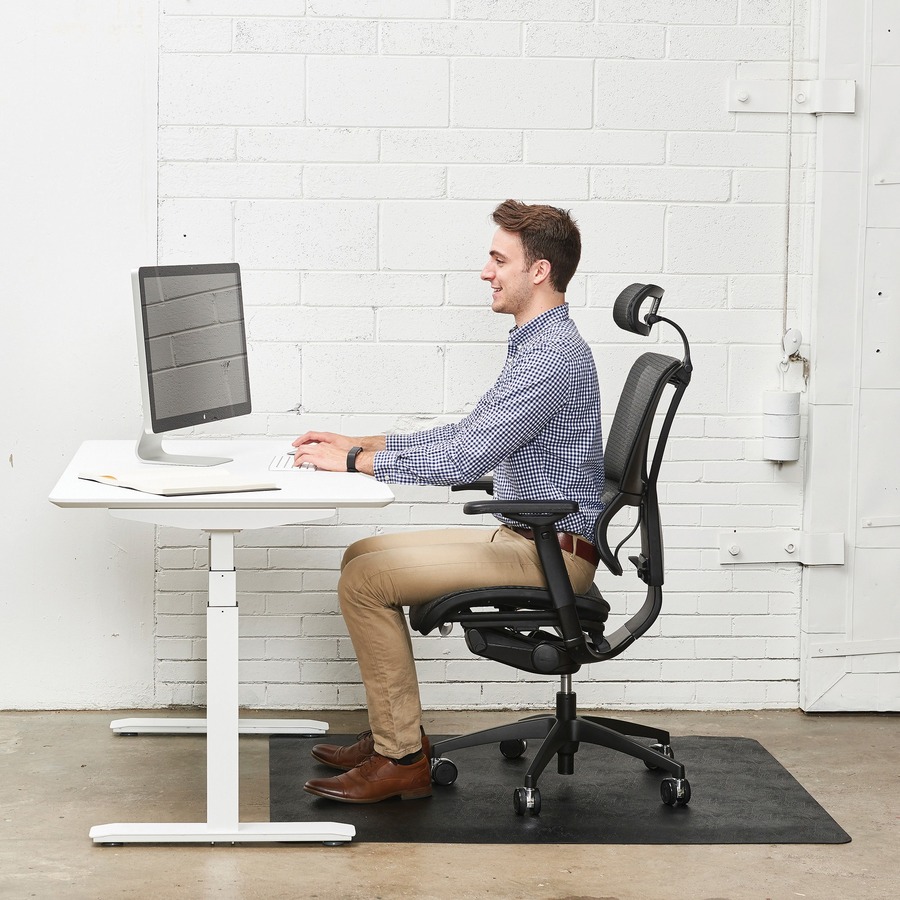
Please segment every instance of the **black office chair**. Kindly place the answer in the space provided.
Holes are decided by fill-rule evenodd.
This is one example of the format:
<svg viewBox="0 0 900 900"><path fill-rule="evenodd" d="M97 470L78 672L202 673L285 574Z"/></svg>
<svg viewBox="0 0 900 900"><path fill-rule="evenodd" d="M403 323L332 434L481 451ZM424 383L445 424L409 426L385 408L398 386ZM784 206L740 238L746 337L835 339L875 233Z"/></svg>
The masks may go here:
<svg viewBox="0 0 900 900"><path fill-rule="evenodd" d="M531 527L548 588L501 586L456 592L410 609L411 625L425 636L437 628L446 635L456 622L463 627L467 644L472 653L528 672L561 675L555 714L536 716L432 744L432 776L435 784L453 784L459 771L443 753L498 741L501 755L514 759L525 753L527 739L543 739L521 786L514 791L515 813L538 815L542 806L537 779L555 754L560 775L574 773L574 755L581 742L604 746L642 760L649 769L663 769L670 774L661 781L661 798L669 806L685 806L690 800L690 786L683 766L675 760L668 731L603 717L578 716L571 677L582 665L605 661L619 655L653 625L662 607L663 549L656 485L665 446L678 405L692 375L688 338L677 324L657 314L664 289L654 285L632 284L619 295L612 310L615 323L624 330L647 336L656 322L666 322L677 330L684 344L683 360L647 351L634 362L623 389L605 447L604 509L596 524L595 542L603 563L615 576L624 573L617 556L627 538L612 552L607 529L623 506L637 507L637 522L628 537L640 526L641 552L629 558L648 590L640 611L611 635L603 634L610 608L595 586L585 595L573 594L553 524L577 510L577 503L559 501L473 501L464 505L465 514L497 513ZM651 427L666 386L673 386L652 457L649 453ZM491 493L492 481L487 478L453 490L481 489ZM647 298L653 299L648 314L640 318L640 307Z"/></svg>

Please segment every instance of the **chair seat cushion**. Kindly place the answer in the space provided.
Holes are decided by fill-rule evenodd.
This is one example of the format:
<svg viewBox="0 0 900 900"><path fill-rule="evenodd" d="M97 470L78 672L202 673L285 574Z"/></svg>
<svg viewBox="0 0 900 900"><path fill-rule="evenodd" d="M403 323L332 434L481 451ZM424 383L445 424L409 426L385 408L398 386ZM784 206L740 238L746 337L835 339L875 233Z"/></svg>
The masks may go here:
<svg viewBox="0 0 900 900"><path fill-rule="evenodd" d="M448 594L427 603L409 608L409 617L412 627L425 636L445 623L459 623L466 627L482 626L530 631L555 627L558 622L552 598L546 589L520 586L492 586ZM576 596L576 608L583 630L598 644L603 641L604 626L611 608L593 585L588 593Z"/></svg>

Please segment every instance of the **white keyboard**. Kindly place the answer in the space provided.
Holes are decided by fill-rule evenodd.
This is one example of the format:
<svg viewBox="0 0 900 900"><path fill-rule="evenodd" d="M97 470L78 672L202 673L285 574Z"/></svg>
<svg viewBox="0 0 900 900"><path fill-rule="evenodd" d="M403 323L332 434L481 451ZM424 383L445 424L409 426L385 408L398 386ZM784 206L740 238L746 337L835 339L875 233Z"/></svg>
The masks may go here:
<svg viewBox="0 0 900 900"><path fill-rule="evenodd" d="M268 467L270 471L298 470L309 471L315 471L316 467L310 463L303 463L298 467L294 467L294 456L288 452L275 456Z"/></svg>

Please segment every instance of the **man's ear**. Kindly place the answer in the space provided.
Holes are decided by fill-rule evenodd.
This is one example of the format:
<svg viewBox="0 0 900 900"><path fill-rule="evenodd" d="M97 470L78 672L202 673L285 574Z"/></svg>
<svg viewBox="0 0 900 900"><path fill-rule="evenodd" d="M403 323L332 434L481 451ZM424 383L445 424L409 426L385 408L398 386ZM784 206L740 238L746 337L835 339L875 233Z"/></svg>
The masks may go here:
<svg viewBox="0 0 900 900"><path fill-rule="evenodd" d="M551 269L551 265L548 260L540 259L535 263L533 275L533 284L538 285L548 280Z"/></svg>

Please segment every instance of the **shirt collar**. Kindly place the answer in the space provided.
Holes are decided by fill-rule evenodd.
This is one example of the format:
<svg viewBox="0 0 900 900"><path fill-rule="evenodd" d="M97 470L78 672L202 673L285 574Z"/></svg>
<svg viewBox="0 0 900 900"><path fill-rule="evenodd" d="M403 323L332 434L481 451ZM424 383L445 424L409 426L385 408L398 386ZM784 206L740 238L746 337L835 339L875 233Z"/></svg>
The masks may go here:
<svg viewBox="0 0 900 900"><path fill-rule="evenodd" d="M569 320L568 303L563 303L558 306L551 308L528 322L522 326L515 326L509 333L509 347L516 350L527 341L533 338L549 326Z"/></svg>

